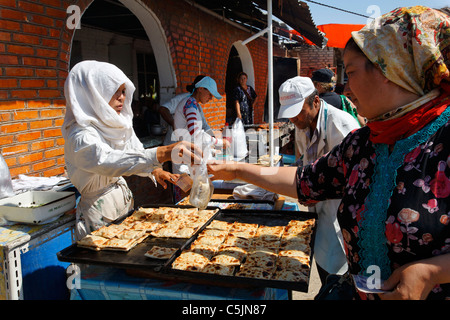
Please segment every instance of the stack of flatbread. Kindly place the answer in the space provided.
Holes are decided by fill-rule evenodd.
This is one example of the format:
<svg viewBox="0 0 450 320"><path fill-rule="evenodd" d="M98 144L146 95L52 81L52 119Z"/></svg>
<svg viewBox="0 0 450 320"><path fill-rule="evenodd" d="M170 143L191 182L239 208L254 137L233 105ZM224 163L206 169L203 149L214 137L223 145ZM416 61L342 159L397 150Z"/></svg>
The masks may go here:
<svg viewBox="0 0 450 320"><path fill-rule="evenodd" d="M314 218L306 221L292 220L285 226L271 226L259 225L251 223L233 222L214 220L203 230L189 248L184 251L176 258L172 264L173 269L211 273L221 275L247 277L271 280L292 281L307 281L309 275L311 250L310 245L311 233L315 222Z"/></svg>
<svg viewBox="0 0 450 320"><path fill-rule="evenodd" d="M128 251L138 244L145 240L148 236L161 237L189 238L215 214L219 210L198 210L198 208L182 208L160 207L158 208L140 208L120 223L102 227L76 242L78 246L95 250L113 250ZM159 252L164 251L160 248ZM151 256L152 252L148 255ZM154 251L157 251L155 247Z"/></svg>
<svg viewBox="0 0 450 320"><path fill-rule="evenodd" d="M108 226L104 226L81 239L77 243L78 246L94 250L107 250L128 251L138 244L142 242L148 235L145 230L128 229L125 226L112 224Z"/></svg>

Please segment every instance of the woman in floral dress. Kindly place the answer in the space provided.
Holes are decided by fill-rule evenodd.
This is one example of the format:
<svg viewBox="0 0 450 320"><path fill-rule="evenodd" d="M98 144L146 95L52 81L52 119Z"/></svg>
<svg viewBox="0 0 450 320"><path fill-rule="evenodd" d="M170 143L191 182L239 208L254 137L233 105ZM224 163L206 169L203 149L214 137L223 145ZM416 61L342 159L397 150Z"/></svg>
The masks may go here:
<svg viewBox="0 0 450 320"><path fill-rule="evenodd" d="M380 288L388 292L377 295L358 293L363 298L400 299L450 299L450 293L450 72L450 17L440 11L420 6L397 9L376 19L372 24L353 34L344 51L344 61L351 89L358 99L358 113L368 119L367 126L350 133L342 143L312 165L296 168L260 168L246 164L210 165L210 172L218 178L232 179L237 177L279 193L298 197L300 202L307 205L327 199L339 198L338 221L342 229L350 274L373 276L376 270L384 282Z"/></svg>
<svg viewBox="0 0 450 320"><path fill-rule="evenodd" d="M254 120L253 115L253 108L257 100L257 95L255 91L251 86L247 84L248 77L246 73L242 72L238 75L237 80L239 85L233 90L233 98L235 102L236 113L237 117L241 119L244 125L248 125L253 124Z"/></svg>

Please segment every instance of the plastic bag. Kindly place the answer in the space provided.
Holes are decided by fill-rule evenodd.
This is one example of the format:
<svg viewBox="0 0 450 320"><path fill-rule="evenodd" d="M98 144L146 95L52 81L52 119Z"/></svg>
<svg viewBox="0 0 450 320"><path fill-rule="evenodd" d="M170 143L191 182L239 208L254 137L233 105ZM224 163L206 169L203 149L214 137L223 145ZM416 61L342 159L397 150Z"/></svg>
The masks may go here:
<svg viewBox="0 0 450 320"><path fill-rule="evenodd" d="M241 119L237 118L233 124L232 129L232 146L234 154L234 156L238 159L236 160L240 160L246 157L248 153L247 143L246 140L246 136L243 123Z"/></svg>
<svg viewBox="0 0 450 320"><path fill-rule="evenodd" d="M214 191L213 185L209 178L207 170L206 163L202 161L201 165L196 165L192 166L193 176L193 182L190 194L189 201L190 204L200 209L205 209L208 205Z"/></svg>
<svg viewBox="0 0 450 320"><path fill-rule="evenodd" d="M2 199L8 197L14 196L15 194L13 190L10 172L8 167L6 163L1 154L0 155L0 199Z"/></svg>

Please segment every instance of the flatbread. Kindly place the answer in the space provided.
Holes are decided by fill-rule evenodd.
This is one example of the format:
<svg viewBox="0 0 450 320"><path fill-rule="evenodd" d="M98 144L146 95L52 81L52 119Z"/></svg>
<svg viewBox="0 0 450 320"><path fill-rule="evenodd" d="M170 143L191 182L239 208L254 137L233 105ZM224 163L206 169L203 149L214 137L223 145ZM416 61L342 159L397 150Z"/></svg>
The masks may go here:
<svg viewBox="0 0 450 320"><path fill-rule="evenodd" d="M162 226L162 224L153 220L151 221L137 221L132 224L129 228L133 230L141 230L147 232L151 232Z"/></svg>
<svg viewBox="0 0 450 320"><path fill-rule="evenodd" d="M195 244L193 243L190 248L189 251L191 251L200 254L205 257L209 260L216 254L217 250L217 248L216 247L203 244Z"/></svg>
<svg viewBox="0 0 450 320"><path fill-rule="evenodd" d="M218 220L214 220L205 228L209 229L213 229L229 231L233 225L233 223L225 221Z"/></svg>
<svg viewBox="0 0 450 320"><path fill-rule="evenodd" d="M173 235L172 237L177 238L187 238L185 239L192 237L195 233L197 229L198 228L194 228L185 227L178 229Z"/></svg>
<svg viewBox="0 0 450 320"><path fill-rule="evenodd" d="M258 239L253 239L251 242L251 249L256 250L268 250L272 252L277 253L281 245L281 241L272 241L256 238Z"/></svg>
<svg viewBox="0 0 450 320"><path fill-rule="evenodd" d="M299 282L308 282L308 276L304 273L300 271L292 270L277 270L272 276L272 280L286 281Z"/></svg>
<svg viewBox="0 0 450 320"><path fill-rule="evenodd" d="M231 231L231 232L250 231L256 231L258 227L258 224L248 223L244 223L235 221L233 225Z"/></svg>
<svg viewBox="0 0 450 320"><path fill-rule="evenodd" d="M102 237L90 234L77 241L77 246L94 250L100 250L103 246L109 239Z"/></svg>
<svg viewBox="0 0 450 320"><path fill-rule="evenodd" d="M137 241L133 239L124 239L112 238L114 239L110 239L104 244L102 249L108 250L123 251L128 251L134 247L137 243Z"/></svg>
<svg viewBox="0 0 450 320"><path fill-rule="evenodd" d="M284 232L285 226L258 226L260 227L257 230L255 238L268 241L275 241L279 240Z"/></svg>
<svg viewBox="0 0 450 320"><path fill-rule="evenodd" d="M277 268L285 270L298 270L306 267L309 268L310 266L310 258L307 256L278 256L277 262Z"/></svg>
<svg viewBox="0 0 450 320"><path fill-rule="evenodd" d="M145 256L150 258L157 259L168 259L178 250L177 248L173 248L157 246L153 246L152 248L145 253Z"/></svg>
<svg viewBox="0 0 450 320"><path fill-rule="evenodd" d="M209 259L202 255L198 253L190 251L185 251L187 252L182 252L174 261L172 264L173 269L193 271L200 271L209 263Z"/></svg>
<svg viewBox="0 0 450 320"><path fill-rule="evenodd" d="M96 230L91 233L93 235L102 237L110 239L115 237L118 234L123 231L124 227L119 225L112 224L112 225L107 226L103 226L100 228Z"/></svg>
<svg viewBox="0 0 450 320"><path fill-rule="evenodd" d="M225 238L227 236L228 232L229 231L224 230L210 229L204 229L200 234L200 235L205 236L211 236L216 237L216 236Z"/></svg>
<svg viewBox="0 0 450 320"><path fill-rule="evenodd" d="M200 236L193 242L196 244L200 244L209 245L217 248L223 243L224 239L224 237L218 236Z"/></svg>
<svg viewBox="0 0 450 320"><path fill-rule="evenodd" d="M146 237L147 237L146 231L144 230L124 230L116 236L119 239L124 239L141 240Z"/></svg>
<svg viewBox="0 0 450 320"><path fill-rule="evenodd" d="M251 266L241 266L239 271L236 274L236 276L252 278L256 278L261 279L270 280L272 276L273 272L273 270L259 267Z"/></svg>
<svg viewBox="0 0 450 320"><path fill-rule="evenodd" d="M251 241L248 239L235 236L229 234L223 243L223 245L228 246L236 246L241 248L248 249L250 246Z"/></svg>
<svg viewBox="0 0 450 320"><path fill-rule="evenodd" d="M223 265L233 265L237 266L240 265L243 260L246 256L246 252L244 249L237 247L221 247L215 256L211 259L211 263Z"/></svg>
<svg viewBox="0 0 450 320"><path fill-rule="evenodd" d="M225 276L232 276L234 273L236 267L233 265L228 265L218 264L208 263L201 271L201 272L208 273Z"/></svg>
<svg viewBox="0 0 450 320"><path fill-rule="evenodd" d="M275 253L268 250L262 250L256 250L249 253L248 253L245 264L249 266L255 266L265 268L271 268L276 266L277 255Z"/></svg>

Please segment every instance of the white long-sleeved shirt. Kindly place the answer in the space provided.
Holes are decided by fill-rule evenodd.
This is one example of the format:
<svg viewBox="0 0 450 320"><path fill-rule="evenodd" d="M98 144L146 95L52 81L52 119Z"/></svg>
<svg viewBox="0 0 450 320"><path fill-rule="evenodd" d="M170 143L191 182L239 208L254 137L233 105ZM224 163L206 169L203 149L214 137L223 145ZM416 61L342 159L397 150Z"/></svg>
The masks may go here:
<svg viewBox="0 0 450 320"><path fill-rule="evenodd" d="M214 137L214 136L206 132L209 127L205 128L201 109L194 97L186 97L177 106L174 116L174 124L175 128L174 134L176 138L175 141L178 141L179 137L183 137L183 140L191 140L195 143L199 142L199 144L204 145L211 143L219 147L223 145L223 141ZM189 134L189 138L185 136Z"/></svg>
<svg viewBox="0 0 450 320"><path fill-rule="evenodd" d="M153 175L151 173L154 169L161 166L156 155L156 148L150 149L145 149L142 144L133 132L132 136L129 143L125 144L123 150L112 148L102 137L94 127L82 127L75 123L69 128L67 137L65 140L65 158L67 170L72 183L82 195L96 193L116 182L120 176L126 176L135 175L151 177L154 181Z"/></svg>

